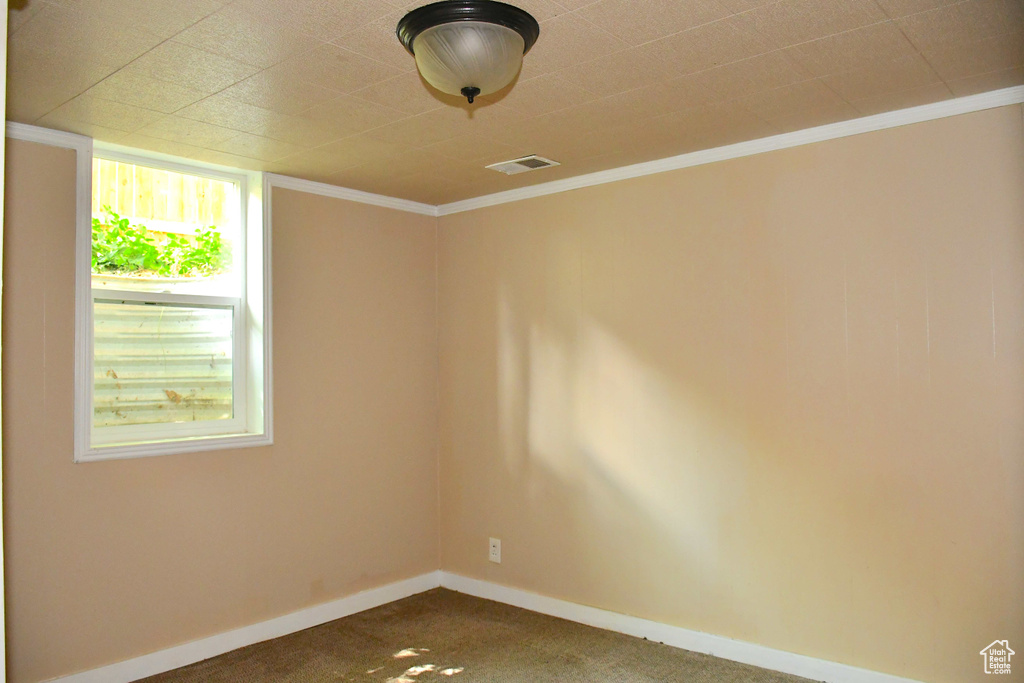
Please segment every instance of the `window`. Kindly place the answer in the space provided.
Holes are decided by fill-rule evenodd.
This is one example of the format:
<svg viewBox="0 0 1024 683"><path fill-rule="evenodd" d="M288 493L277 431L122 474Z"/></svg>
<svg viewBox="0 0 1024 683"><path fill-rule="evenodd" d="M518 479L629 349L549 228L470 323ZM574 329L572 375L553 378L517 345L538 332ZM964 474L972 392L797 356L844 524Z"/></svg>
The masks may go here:
<svg viewBox="0 0 1024 683"><path fill-rule="evenodd" d="M76 460L83 461L270 444L270 406L268 233L263 222L262 183L258 175L104 147L93 154L91 173L83 180L91 189L88 216L78 224L78 334L76 424ZM85 202L80 195L79 212Z"/></svg>

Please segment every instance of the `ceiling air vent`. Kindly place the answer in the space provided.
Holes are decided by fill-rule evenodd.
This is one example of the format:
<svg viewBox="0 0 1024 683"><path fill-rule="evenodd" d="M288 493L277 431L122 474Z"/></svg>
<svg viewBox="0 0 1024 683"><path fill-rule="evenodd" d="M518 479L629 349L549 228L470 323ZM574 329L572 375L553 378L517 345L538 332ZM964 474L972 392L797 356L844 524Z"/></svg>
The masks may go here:
<svg viewBox="0 0 1024 683"><path fill-rule="evenodd" d="M496 170L507 175L512 175L554 166L560 165L558 162L535 155L531 155L521 158L489 165L485 168Z"/></svg>

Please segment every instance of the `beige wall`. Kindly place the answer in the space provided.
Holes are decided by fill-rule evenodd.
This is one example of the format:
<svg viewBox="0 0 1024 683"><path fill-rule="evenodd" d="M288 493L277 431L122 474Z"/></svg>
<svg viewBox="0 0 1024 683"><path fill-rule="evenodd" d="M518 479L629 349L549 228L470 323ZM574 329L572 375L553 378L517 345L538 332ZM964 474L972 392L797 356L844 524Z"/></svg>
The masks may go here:
<svg viewBox="0 0 1024 683"><path fill-rule="evenodd" d="M282 190L274 191L273 277L274 283L275 443L274 447L72 465L74 152L12 140L8 146L3 340L4 452L3 467L10 681L35 681L107 664L248 624L438 568L436 418L435 219Z"/></svg>
<svg viewBox="0 0 1024 683"><path fill-rule="evenodd" d="M997 637L1024 645L1024 148L1021 106L1013 106L464 213L439 219L442 565L443 569L641 617L934 683L984 681L979 651ZM487 536L503 539L503 564L486 562Z"/></svg>
<svg viewBox="0 0 1024 683"><path fill-rule="evenodd" d="M274 196L275 446L266 448L72 465L73 263L73 152L21 142L9 143L3 349L5 536L11 681L35 681L136 656L440 567L598 607L935 683L983 680L979 650L997 637L1024 643L1024 121L1019 105L434 219L277 189ZM487 536L503 538L503 564L486 562ZM438 433L440 437L441 525L437 525ZM440 349L436 343L435 302L440 299Z"/></svg>

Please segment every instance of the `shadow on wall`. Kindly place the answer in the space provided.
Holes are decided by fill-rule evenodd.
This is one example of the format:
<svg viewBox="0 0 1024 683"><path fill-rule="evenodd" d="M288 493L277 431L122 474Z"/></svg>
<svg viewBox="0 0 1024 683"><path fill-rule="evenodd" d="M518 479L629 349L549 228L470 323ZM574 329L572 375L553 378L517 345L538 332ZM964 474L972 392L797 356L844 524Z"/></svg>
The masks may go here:
<svg viewBox="0 0 1024 683"><path fill-rule="evenodd" d="M1004 427L1022 422L1019 407L1008 417L1000 405L1010 391L1023 387L1020 354L999 354L992 306L1015 300L1024 249L1010 222L979 227L972 203L903 206L893 197L931 192L919 166L907 170L905 187L895 188L853 159L839 178L821 178L813 164L781 174L764 158L747 161L746 173L714 166L689 172L685 183L646 179L576 199L535 200L559 209L519 217L513 204L502 226L477 239L489 253L482 296L492 296L494 330L477 343L495 345L494 368L474 367L484 379L456 380L456 390L494 380L498 461L473 466L486 477L511 483L498 504L503 527L512 529L527 556L501 576L542 593L822 658L937 681L974 672L974 639L991 630L1010 633L1022 625L1020 530L1003 521L1021 493L1020 435ZM952 673L946 661L912 653L944 651L963 667ZM858 198L865 194L888 199L863 207ZM657 195L675 197L669 210Z"/></svg>

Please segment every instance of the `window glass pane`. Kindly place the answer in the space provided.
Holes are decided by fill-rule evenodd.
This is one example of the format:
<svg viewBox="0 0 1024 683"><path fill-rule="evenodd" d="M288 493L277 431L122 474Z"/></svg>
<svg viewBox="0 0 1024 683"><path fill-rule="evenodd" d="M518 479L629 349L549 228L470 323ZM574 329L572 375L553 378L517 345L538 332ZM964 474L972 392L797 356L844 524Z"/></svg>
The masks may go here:
<svg viewBox="0 0 1024 683"><path fill-rule="evenodd" d="M232 377L233 308L228 307L204 307L177 305L124 303L96 300L94 304L94 427L205 421L231 419L233 410Z"/></svg>
<svg viewBox="0 0 1024 683"><path fill-rule="evenodd" d="M94 288L233 296L239 295L242 251L241 244L239 187L233 182L99 158L93 159L92 236L92 279Z"/></svg>

